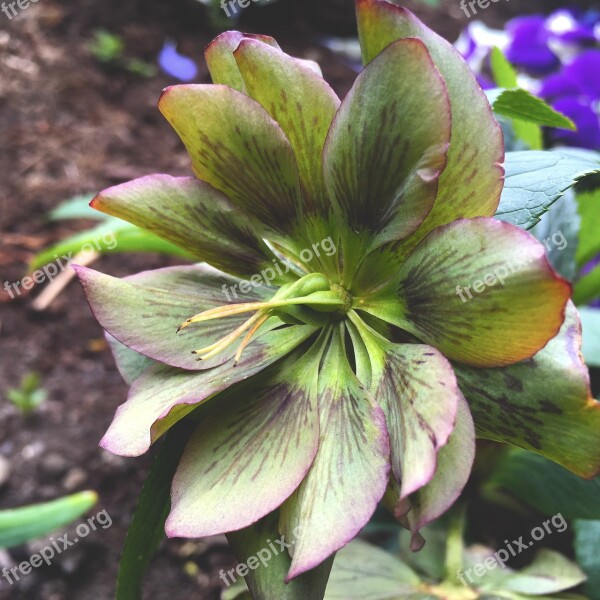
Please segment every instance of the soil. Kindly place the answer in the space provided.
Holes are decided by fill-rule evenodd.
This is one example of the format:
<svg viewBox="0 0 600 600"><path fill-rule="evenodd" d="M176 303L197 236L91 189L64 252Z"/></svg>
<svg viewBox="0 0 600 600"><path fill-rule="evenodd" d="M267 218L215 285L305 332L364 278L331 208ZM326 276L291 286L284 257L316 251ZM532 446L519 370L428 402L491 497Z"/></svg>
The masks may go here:
<svg viewBox="0 0 600 600"><path fill-rule="evenodd" d="M123 37L127 56L154 63L166 37L178 40L180 52L199 58L199 82L208 82L208 72L201 58L204 46L217 34L197 0L111 0L62 3L52 0L41 0L10 21L0 12L0 285L21 279L34 252L89 225L85 222L49 223L47 211L76 194L90 193L147 173L189 174L189 161L180 143L155 107L161 89L175 82L162 73L147 79L117 66L99 64L86 47L99 27ZM11 465L7 482L0 481L0 509L48 500L80 489L96 489L101 499L92 514L105 508L114 522L110 528L92 534L48 567L40 568L11 588L0 578L0 600L106 600L113 598L119 553L151 456L133 460L113 456L96 446L127 392L78 285L72 283L45 312L36 312L30 304L38 289L13 300L0 288L0 453ZM322 34L353 34L352 0L281 1L265 8L250 7L233 27L274 35L287 52L319 61L328 80L340 95L346 94L356 74L318 43ZM147 578L147 598L216 600L220 595L219 569L235 564L223 537L201 541L169 540L159 550ZM31 417L25 418L4 398L7 390L18 387L23 375L37 371L49 398ZM448 0L437 10L407 1L428 24L452 40L467 23L455 0ZM94 267L116 277L176 263L171 259L149 255L104 256ZM480 16L489 24L498 26L517 13L547 9L550 2L516 1L494 4ZM0 569L30 557L31 545L0 553Z"/></svg>

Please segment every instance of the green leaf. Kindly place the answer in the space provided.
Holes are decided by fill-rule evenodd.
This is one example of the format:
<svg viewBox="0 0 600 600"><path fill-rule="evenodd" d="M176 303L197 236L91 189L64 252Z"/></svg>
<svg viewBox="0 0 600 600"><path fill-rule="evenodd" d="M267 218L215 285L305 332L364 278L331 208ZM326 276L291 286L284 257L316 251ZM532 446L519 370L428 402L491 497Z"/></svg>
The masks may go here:
<svg viewBox="0 0 600 600"><path fill-rule="evenodd" d="M543 101L526 90L518 88L516 89L509 89L502 91L493 104L493 108L496 113L515 119L537 125L567 129L572 131L576 130L575 124L568 118L555 110Z"/></svg>
<svg viewBox="0 0 600 600"><path fill-rule="evenodd" d="M574 285L573 300L578 306L588 304L599 298L600 298L600 265L598 265L585 275L576 281Z"/></svg>
<svg viewBox="0 0 600 600"><path fill-rule="evenodd" d="M498 47L494 47L491 52L490 57L490 64L494 81L499 88L516 88L518 84L518 76L517 72L507 59L503 53Z"/></svg>
<svg viewBox="0 0 600 600"><path fill-rule="evenodd" d="M582 220L579 238L579 245L577 249L577 262L579 267L583 267L587 263L600 254L600 235L597 234L600 230L600 189L588 192L582 192L577 194L578 211Z"/></svg>
<svg viewBox="0 0 600 600"><path fill-rule="evenodd" d="M291 564L291 559L287 550L283 550L276 540L281 540L285 545L296 541L292 538L281 537L278 525L278 515L276 512L268 515L256 523L244 529L229 533L227 537L233 550L241 564L237 566L242 573L247 570L245 578L254 600L323 600L324 594L334 557L329 558L314 569L304 573L286 584L285 580Z"/></svg>
<svg viewBox="0 0 600 600"><path fill-rule="evenodd" d="M28 541L38 539L60 528L69 524L84 514L97 503L98 498L96 492L86 491L49 502L16 509L0 510L0 548L8 548L16 546Z"/></svg>
<svg viewBox="0 0 600 600"><path fill-rule="evenodd" d="M600 367L600 310L591 308L580 307L579 310L583 332L583 345L582 352L588 366Z"/></svg>
<svg viewBox="0 0 600 600"><path fill-rule="evenodd" d="M116 600L141 600L143 577L153 555L165 536L164 524L171 506L170 491L171 481L192 429L187 423L182 423L169 433L161 446L142 489L127 536L121 558L117 583Z"/></svg>
<svg viewBox="0 0 600 600"><path fill-rule="evenodd" d="M84 219L99 220L107 220L106 216L88 206L95 196L95 194L86 194L74 197L62 203L50 212L48 216L51 221L61 220Z"/></svg>
<svg viewBox="0 0 600 600"><path fill-rule="evenodd" d="M409 598L421 588L425 588L417 574L409 567L393 555L371 544L357 539L341 550L338 554L335 561L325 596L325 600L396 600L400 598Z"/></svg>
<svg viewBox="0 0 600 600"><path fill-rule="evenodd" d="M92 229L79 233L59 242L51 247L34 256L29 266L29 270L35 270L58 259L71 260L76 254L86 251L92 251L102 253L120 253L139 252L148 253L153 252L192 260L193 256L189 254L184 250L162 239L155 235L119 219L106 219L102 224Z"/></svg>
<svg viewBox="0 0 600 600"><path fill-rule="evenodd" d="M495 215L497 219L514 224L525 229L530 229L538 223L542 215L570 188L586 176L600 172L600 161L593 160L591 156L560 151L526 151L507 153L505 166L506 170L506 182L499 206Z"/></svg>
<svg viewBox="0 0 600 600"><path fill-rule="evenodd" d="M576 257L579 231L582 220L578 214L574 190L568 190L564 197L550 207L549 211L543 216L540 222L530 232L545 246L548 258L556 271L570 281L574 280L577 272Z"/></svg>
<svg viewBox="0 0 600 600"><path fill-rule="evenodd" d="M600 538L600 520L576 520L574 523L575 535L575 550L577 561L587 575L588 579L585 590L590 600L600 600L600 555L598 552L598 545Z"/></svg>
<svg viewBox="0 0 600 600"><path fill-rule="evenodd" d="M496 468L484 486L486 493L507 492L515 498L548 516L562 515L566 519L600 519L600 478L589 480L582 479L568 470L553 462L534 453L519 449L511 449L498 462ZM566 522L562 521L559 527L566 529ZM553 527L554 531L559 531L558 527Z"/></svg>

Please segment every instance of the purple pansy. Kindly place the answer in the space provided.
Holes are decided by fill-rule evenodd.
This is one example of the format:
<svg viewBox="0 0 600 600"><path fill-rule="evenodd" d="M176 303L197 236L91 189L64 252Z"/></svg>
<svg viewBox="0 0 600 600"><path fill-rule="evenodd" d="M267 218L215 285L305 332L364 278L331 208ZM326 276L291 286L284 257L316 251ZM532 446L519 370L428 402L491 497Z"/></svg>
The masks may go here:
<svg viewBox="0 0 600 600"><path fill-rule="evenodd" d="M198 72L198 68L195 62L191 59L178 53L175 42L167 40L159 56L158 61L160 67L165 73L183 82L190 82L197 78Z"/></svg>
<svg viewBox="0 0 600 600"><path fill-rule="evenodd" d="M549 73L560 65L559 57L550 49L549 42L552 35L546 25L546 17L539 15L519 17L510 21L507 25L510 41L506 51L506 56L510 62L525 69L540 73Z"/></svg>

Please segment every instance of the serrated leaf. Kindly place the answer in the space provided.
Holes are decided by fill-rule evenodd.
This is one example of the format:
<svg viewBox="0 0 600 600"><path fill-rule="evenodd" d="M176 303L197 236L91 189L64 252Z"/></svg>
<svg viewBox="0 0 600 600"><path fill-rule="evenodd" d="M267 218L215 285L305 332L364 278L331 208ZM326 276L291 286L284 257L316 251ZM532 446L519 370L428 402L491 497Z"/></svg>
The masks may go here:
<svg viewBox="0 0 600 600"><path fill-rule="evenodd" d="M527 230L539 223L541 216L577 182L591 174L600 173L600 161L595 161L591 156L559 151L527 151L523 152L509 152L506 156L506 182L495 218L516 225Z"/></svg>
<svg viewBox="0 0 600 600"><path fill-rule="evenodd" d="M28 541L40 538L60 528L69 524L85 513L96 504L98 498L96 492L86 491L49 502L20 508L0 511L0 548L8 548L16 546Z"/></svg>
<svg viewBox="0 0 600 600"><path fill-rule="evenodd" d="M557 464L539 455L519 449L513 449L502 457L492 475L485 485L486 493L502 490L526 504L548 516L556 516L560 514L566 519L600 519L600 478L585 480ZM558 532L562 528L566 529L566 522L562 521L552 528Z"/></svg>
<svg viewBox="0 0 600 600"><path fill-rule="evenodd" d="M191 431L187 423L180 423L168 434L158 453L143 487L127 536L121 558L117 583L116 600L141 600L143 577L154 553L165 536L164 525L171 505L170 492L171 481L188 438Z"/></svg>
<svg viewBox="0 0 600 600"><path fill-rule="evenodd" d="M497 98L493 104L493 108L496 113L509 117L537 125L567 129L573 131L577 129L572 120L552 108L541 99L535 96L526 90L519 88L504 90Z"/></svg>

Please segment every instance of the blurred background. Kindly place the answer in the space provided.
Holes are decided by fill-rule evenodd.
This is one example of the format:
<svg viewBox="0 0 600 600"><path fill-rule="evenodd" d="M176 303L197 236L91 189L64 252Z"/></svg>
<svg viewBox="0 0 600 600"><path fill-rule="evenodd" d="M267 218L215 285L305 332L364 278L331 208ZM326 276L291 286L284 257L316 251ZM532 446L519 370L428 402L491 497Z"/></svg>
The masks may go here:
<svg viewBox="0 0 600 600"><path fill-rule="evenodd" d="M88 489L97 491L98 502L88 515L106 509L113 525L90 533L75 546L13 585L0 577L0 599L107 600L113 597L119 555L135 503L152 457L131 460L113 456L97 447L117 408L126 398L127 388L116 369L99 326L92 317L79 286L65 276L48 283L47 278L18 293L9 285L44 264L40 252L97 224L80 208L99 190L152 172L189 175L189 161L182 145L155 106L162 88L183 81L210 82L202 50L221 30L233 29L273 35L287 53L319 62L325 77L341 97L349 90L359 68L353 0L273 0L252 4L229 19L217 4L195 0L78 0L66 3L53 0L39 0L25 9L3 5L0 14L0 287L0 360L0 509L44 502ZM163 544L148 576L149 596L158 600L182 598L219 599L221 587L218 571L236 564L223 537L198 541L169 541ZM475 51L486 44L483 24L465 33L477 18L488 28L503 30L507 22L520 15L549 14L568 3L548 0L500 0L470 19L456 0L402 2L437 32L459 45L486 85L485 63ZM182 260L152 252L110 253L98 248L89 259L101 271L119 276L178 263ZM35 552L37 542L24 541L0 552L0 568L11 568ZM522 64L524 70L542 78L558 65ZM593 123L583 129L591 134L576 144L600 150ZM599 8L594 2L568 2L569 8ZM526 60L513 43L513 63ZM58 213L51 211L66 201L72 201ZM51 254L66 255L72 245Z"/></svg>

